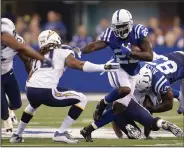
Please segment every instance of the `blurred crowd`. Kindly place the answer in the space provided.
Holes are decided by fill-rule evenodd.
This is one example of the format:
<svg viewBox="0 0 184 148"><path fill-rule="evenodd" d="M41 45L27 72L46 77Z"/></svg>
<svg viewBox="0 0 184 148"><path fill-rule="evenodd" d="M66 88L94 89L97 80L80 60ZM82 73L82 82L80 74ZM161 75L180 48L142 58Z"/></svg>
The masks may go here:
<svg viewBox="0 0 184 148"><path fill-rule="evenodd" d="M66 40L67 31L65 23L62 20L62 15L59 13L53 11L49 11L47 14L47 22L43 24L41 24L41 19L39 15L35 14L31 17L27 15L23 16L17 16L15 20L16 32L22 36L27 44L28 44L36 50L39 48L38 45L37 40L39 33L43 30L49 29L54 30L61 36L64 41L71 45L79 47L82 47L89 43L98 39L102 32L106 30L106 28L110 26L110 20L108 20L104 18L101 19L97 25L95 30L96 34L94 35L90 35L87 31L87 30L86 26L82 25L78 26L77 30L78 31L71 36L73 36L71 40L69 41ZM143 25L147 25L149 33L149 38L153 46L153 48L165 47L166 48L178 48L180 49L184 47L184 28L179 17L177 16L173 18L173 23L168 27L166 32L163 32L162 26L160 24L158 19L154 17L150 18L151 19L147 22L149 23ZM6 17L11 18L11 15L5 13L3 17Z"/></svg>

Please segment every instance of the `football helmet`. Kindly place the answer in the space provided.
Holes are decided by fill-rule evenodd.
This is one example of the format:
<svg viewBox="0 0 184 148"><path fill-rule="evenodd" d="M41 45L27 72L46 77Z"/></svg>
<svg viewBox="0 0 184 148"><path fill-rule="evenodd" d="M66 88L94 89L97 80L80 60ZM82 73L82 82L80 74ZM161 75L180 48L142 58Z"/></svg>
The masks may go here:
<svg viewBox="0 0 184 148"><path fill-rule="evenodd" d="M150 89L152 81L152 74L151 70L147 68L145 66L141 68L139 73L136 78L136 89L137 89L139 93L144 93L148 91Z"/></svg>
<svg viewBox="0 0 184 148"><path fill-rule="evenodd" d="M10 19L6 18L1 18L1 25L5 24L6 26L7 27L2 29L2 30L6 30L8 31L6 32L11 32L12 35L12 32L15 37L16 34L15 29L15 25L14 24ZM7 30L7 29L8 29L9 30Z"/></svg>
<svg viewBox="0 0 184 148"><path fill-rule="evenodd" d="M38 39L38 44L40 48L41 48L49 44L58 44L58 45L62 43L62 41L60 37L55 31L50 30L46 30L44 31L43 31L39 34Z"/></svg>
<svg viewBox="0 0 184 148"><path fill-rule="evenodd" d="M111 27L116 37L119 37L123 39L127 38L129 34L132 30L133 24L132 16L130 12L129 11L124 9L122 9L115 11L115 12L112 17Z"/></svg>

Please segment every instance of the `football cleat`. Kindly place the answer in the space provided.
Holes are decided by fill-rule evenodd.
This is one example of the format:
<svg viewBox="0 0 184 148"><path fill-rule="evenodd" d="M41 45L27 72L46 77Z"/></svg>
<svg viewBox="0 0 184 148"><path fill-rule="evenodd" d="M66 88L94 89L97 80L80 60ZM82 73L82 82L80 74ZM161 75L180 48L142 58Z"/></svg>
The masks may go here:
<svg viewBox="0 0 184 148"><path fill-rule="evenodd" d="M100 119L107 105L107 104L104 103L104 99L102 99L97 105L94 113L93 114L93 119L96 121Z"/></svg>
<svg viewBox="0 0 184 148"><path fill-rule="evenodd" d="M70 134L66 131L62 133L60 133L57 131L56 131L52 139L54 140L52 141L58 142L62 142L66 143L71 144L79 143L79 141L72 138Z"/></svg>
<svg viewBox="0 0 184 148"><path fill-rule="evenodd" d="M24 139L20 136L16 134L13 134L11 138L10 139L10 143L19 143L24 142Z"/></svg>
<svg viewBox="0 0 184 148"><path fill-rule="evenodd" d="M184 135L183 131L177 126L174 124L167 121L163 121L162 123L162 127L163 129L171 132L172 133L177 137L183 137Z"/></svg>
<svg viewBox="0 0 184 148"><path fill-rule="evenodd" d="M4 121L4 126L6 134L12 134L13 130L13 126L11 118L9 117L8 119Z"/></svg>
<svg viewBox="0 0 184 148"><path fill-rule="evenodd" d="M85 126L80 132L80 133L84 138L86 141L87 142L93 142L93 140L91 136L91 132L87 131L86 127Z"/></svg>
<svg viewBox="0 0 184 148"><path fill-rule="evenodd" d="M140 130L139 130L135 127L129 124L126 126L127 133L128 131L127 137L130 139L141 139L142 138L142 134Z"/></svg>

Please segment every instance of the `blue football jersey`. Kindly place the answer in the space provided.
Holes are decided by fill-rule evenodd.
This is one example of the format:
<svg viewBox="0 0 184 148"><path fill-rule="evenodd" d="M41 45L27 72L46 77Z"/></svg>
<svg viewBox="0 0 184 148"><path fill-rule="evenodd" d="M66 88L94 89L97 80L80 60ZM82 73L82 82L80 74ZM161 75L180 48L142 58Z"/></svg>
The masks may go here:
<svg viewBox="0 0 184 148"><path fill-rule="evenodd" d="M168 80L165 76L160 70L155 67L157 66L147 63L146 62L144 66L152 71L152 86L151 88L153 92L157 95L163 95L167 93L170 88L170 84Z"/></svg>
<svg viewBox="0 0 184 148"><path fill-rule="evenodd" d="M112 50L115 61L116 62L120 63L120 65L127 73L131 75L135 75L139 72L140 68L140 63L139 61L126 56L127 55L122 54L121 50L121 46L123 45L131 47L130 46L132 45L139 46L141 42L141 40L147 36L148 34L148 29L144 26L140 24L136 25L133 25L132 31L129 34L127 38L127 39L124 40L118 37L117 38L111 28L107 28L105 32L103 32L100 38L100 40L105 41Z"/></svg>
<svg viewBox="0 0 184 148"><path fill-rule="evenodd" d="M184 78L184 52L180 51L175 51L177 52L172 52L167 55L163 56L163 58L158 59L151 62L147 62L152 65L163 73L168 80L169 80L170 84L171 84L183 78Z"/></svg>

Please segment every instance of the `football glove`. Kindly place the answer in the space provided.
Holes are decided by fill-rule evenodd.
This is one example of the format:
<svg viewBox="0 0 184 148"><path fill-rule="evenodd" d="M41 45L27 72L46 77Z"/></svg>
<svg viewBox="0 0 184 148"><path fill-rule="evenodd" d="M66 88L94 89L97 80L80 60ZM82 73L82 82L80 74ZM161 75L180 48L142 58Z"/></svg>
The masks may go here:
<svg viewBox="0 0 184 148"><path fill-rule="evenodd" d="M82 52L80 48L76 47L73 46L72 49L78 56L80 59L81 57Z"/></svg>
<svg viewBox="0 0 184 148"><path fill-rule="evenodd" d="M121 48L121 50L122 54L123 54L129 57L131 53L131 49L127 46L122 45Z"/></svg>
<svg viewBox="0 0 184 148"><path fill-rule="evenodd" d="M104 65L104 69L106 72L110 72L115 71L120 68L120 64L118 63L107 63Z"/></svg>

